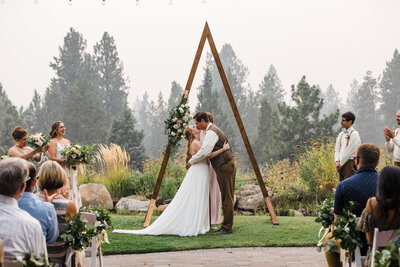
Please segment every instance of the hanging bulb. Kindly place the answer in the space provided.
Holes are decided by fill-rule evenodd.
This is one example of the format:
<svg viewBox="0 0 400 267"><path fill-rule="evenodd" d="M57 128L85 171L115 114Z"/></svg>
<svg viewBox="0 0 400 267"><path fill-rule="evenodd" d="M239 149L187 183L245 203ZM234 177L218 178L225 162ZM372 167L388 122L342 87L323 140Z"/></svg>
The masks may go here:
<svg viewBox="0 0 400 267"><path fill-rule="evenodd" d="M34 4L38 4L38 0L34 0Z"/></svg>
<svg viewBox="0 0 400 267"><path fill-rule="evenodd" d="M69 0L69 5L72 6L72 0Z"/></svg>
<svg viewBox="0 0 400 267"><path fill-rule="evenodd" d="M139 0L136 0L136 4L138 7L139 3Z"/></svg>
<svg viewBox="0 0 400 267"><path fill-rule="evenodd" d="M1 4L5 4L5 0L1 0Z"/></svg>
<svg viewBox="0 0 400 267"><path fill-rule="evenodd" d="M172 5L173 4L173 0L169 0L169 5Z"/></svg>
<svg viewBox="0 0 400 267"><path fill-rule="evenodd" d="M104 0L102 0L102 4L103 6L106 5L106 1Z"/></svg>
<svg viewBox="0 0 400 267"><path fill-rule="evenodd" d="M202 0L202 3L205 4L206 4L206 0Z"/></svg>

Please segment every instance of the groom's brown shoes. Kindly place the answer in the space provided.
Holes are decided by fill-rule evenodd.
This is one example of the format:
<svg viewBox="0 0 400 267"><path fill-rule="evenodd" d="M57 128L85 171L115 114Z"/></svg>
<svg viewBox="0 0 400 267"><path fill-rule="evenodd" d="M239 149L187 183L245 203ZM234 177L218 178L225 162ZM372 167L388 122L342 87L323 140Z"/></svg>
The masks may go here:
<svg viewBox="0 0 400 267"><path fill-rule="evenodd" d="M229 230L221 228L222 229L217 230L219 231L214 232L215 235L220 235L231 234L232 232L232 230Z"/></svg>

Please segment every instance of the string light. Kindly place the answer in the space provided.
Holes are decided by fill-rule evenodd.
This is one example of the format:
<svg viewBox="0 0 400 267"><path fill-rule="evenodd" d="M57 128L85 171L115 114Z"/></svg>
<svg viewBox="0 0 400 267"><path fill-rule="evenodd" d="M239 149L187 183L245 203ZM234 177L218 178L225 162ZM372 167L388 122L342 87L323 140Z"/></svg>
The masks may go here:
<svg viewBox="0 0 400 267"><path fill-rule="evenodd" d="M1 4L5 4L5 0L1 0Z"/></svg>
<svg viewBox="0 0 400 267"><path fill-rule="evenodd" d="M173 0L169 0L169 5L172 5L173 4Z"/></svg>
<svg viewBox="0 0 400 267"><path fill-rule="evenodd" d="M102 5L106 5L106 1L104 0L102 0Z"/></svg>
<svg viewBox="0 0 400 267"><path fill-rule="evenodd" d="M69 5L72 6L72 0L69 0Z"/></svg>
<svg viewBox="0 0 400 267"><path fill-rule="evenodd" d="M34 0L34 4L38 4L38 0Z"/></svg>
<svg viewBox="0 0 400 267"><path fill-rule="evenodd" d="M139 3L139 0L136 0L136 4L138 7Z"/></svg>

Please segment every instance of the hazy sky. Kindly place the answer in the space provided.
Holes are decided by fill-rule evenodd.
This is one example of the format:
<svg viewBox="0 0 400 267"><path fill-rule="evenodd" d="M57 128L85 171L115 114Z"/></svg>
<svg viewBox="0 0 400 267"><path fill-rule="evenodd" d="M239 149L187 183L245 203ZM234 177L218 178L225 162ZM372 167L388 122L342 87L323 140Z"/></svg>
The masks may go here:
<svg viewBox="0 0 400 267"><path fill-rule="evenodd" d="M219 51L224 43L230 43L238 56L251 72L247 80L256 91L270 64L275 66L285 88L289 93L290 85L298 82L302 75L306 75L309 83L321 85L324 90L331 82L344 99L354 78L361 80L367 70L371 70L375 76L380 74L396 48L400 48L400 1L394 0L215 0L140 0L137 6L135 0L106 0L106 5L102 5L100 0L72 0L73 4L69 5L67 0L35 0L8 0L0 0L0 81L14 104L27 106L36 88L42 95L54 74L49 64L54 56L58 56L58 49L63 43L63 38L71 26L81 33L87 41L88 52L93 52L93 45L100 40L105 30L115 38L120 58L124 62L125 73L130 79L129 99L131 103L147 90L153 100L161 89L167 98L173 79L185 86L204 24L207 20ZM194 90L202 80L205 54L209 49L207 43L194 83ZM195 92L190 95L193 104Z"/></svg>

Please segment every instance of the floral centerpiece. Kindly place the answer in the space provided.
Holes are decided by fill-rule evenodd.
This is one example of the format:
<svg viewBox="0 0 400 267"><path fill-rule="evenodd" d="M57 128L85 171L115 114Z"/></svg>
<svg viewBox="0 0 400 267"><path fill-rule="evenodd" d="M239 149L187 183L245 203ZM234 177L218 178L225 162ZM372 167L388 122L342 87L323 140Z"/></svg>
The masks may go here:
<svg viewBox="0 0 400 267"><path fill-rule="evenodd" d="M182 104L178 104L169 111L169 117L165 121L165 132L168 138L168 142L172 149L176 149L179 144L179 141L184 138L184 133L185 129L188 125L188 124L191 119L190 108L188 104L180 103Z"/></svg>
<svg viewBox="0 0 400 267"><path fill-rule="evenodd" d="M50 139L50 136L45 135L41 133L37 133L30 136L29 137L26 144L35 149L37 149L45 146L49 143Z"/></svg>
<svg viewBox="0 0 400 267"><path fill-rule="evenodd" d="M90 159L93 154L93 151L94 145L86 145L72 144L69 146L65 147L63 151L61 153L65 158L67 162L68 163L73 163L90 164Z"/></svg>

